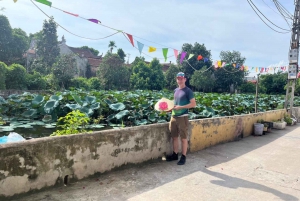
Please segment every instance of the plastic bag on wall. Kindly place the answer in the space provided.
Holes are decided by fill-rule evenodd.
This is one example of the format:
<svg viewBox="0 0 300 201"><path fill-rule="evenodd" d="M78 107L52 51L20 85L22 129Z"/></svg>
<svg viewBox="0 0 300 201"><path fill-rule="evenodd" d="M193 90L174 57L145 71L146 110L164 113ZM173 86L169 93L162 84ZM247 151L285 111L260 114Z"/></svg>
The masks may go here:
<svg viewBox="0 0 300 201"><path fill-rule="evenodd" d="M25 140L22 136L17 133L13 132L12 132L7 136L0 137L0 144L3 144L13 142L25 141Z"/></svg>

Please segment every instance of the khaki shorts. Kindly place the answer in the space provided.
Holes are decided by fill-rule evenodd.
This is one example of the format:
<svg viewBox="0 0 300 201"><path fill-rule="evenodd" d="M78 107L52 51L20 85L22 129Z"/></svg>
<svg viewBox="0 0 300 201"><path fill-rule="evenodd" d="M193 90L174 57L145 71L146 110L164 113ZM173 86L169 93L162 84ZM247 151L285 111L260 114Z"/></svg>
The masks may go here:
<svg viewBox="0 0 300 201"><path fill-rule="evenodd" d="M171 137L176 137L180 136L182 140L183 139L187 139L188 133L188 116L185 116L181 117L171 117L171 119L169 125L169 129L171 133Z"/></svg>

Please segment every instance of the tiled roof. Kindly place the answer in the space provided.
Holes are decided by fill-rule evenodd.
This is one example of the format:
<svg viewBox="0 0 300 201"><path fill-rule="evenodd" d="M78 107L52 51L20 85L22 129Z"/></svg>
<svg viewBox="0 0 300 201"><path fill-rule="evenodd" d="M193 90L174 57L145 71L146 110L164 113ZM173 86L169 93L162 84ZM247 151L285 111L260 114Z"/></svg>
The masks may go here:
<svg viewBox="0 0 300 201"><path fill-rule="evenodd" d="M102 57L101 59L99 58L88 58L88 63L93 67L98 68L101 62L102 62Z"/></svg>
<svg viewBox="0 0 300 201"><path fill-rule="evenodd" d="M90 58L101 58L101 57L93 55L91 51L89 50L78 48L70 47L68 46L70 50L76 54L81 57Z"/></svg>

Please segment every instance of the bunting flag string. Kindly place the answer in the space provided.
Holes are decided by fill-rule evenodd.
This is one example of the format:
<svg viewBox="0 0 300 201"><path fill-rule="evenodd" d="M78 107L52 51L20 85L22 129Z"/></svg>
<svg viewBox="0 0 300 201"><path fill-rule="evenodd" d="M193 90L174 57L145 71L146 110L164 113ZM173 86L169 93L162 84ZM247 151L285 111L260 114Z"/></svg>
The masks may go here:
<svg viewBox="0 0 300 201"><path fill-rule="evenodd" d="M114 28L102 24L100 20L93 18L86 19L86 18L82 17L78 14L75 14L52 6L52 2L45 0L30 0L34 6L50 19L50 16L45 13L41 8L34 3L34 1L48 6L55 9L59 10L65 13L88 21L113 30L117 31L107 36L100 38L90 38L81 36L71 32L59 24L55 20L54 22L60 27L64 30L73 35L82 38L92 40L99 40L107 38L119 33L122 33L125 37L131 44L135 48L142 54L151 57L150 55L143 53L143 49L146 45L136 40L137 48L134 44L134 39L133 37L142 39L143 40L163 46L163 45L144 39ZM178 50L174 48L167 47L159 48L151 46L147 46L149 53L154 52L158 49L162 49L163 57L165 58L157 58L160 59L164 59L165 61L169 58L175 56L176 60L178 58L179 54ZM221 61L216 61L214 65L215 68L222 68L225 70L225 66L231 65L238 70L249 71L248 66L245 66L233 63L234 64L227 64ZM285 72L287 68L284 66L280 67L250 67L251 71L255 70L255 72L266 73L277 69ZM204 62L208 62L209 58L204 57L201 55L189 54L189 58L184 61L194 59L199 62L203 60ZM180 56L180 63L181 65L187 54L188 53L183 51ZM173 49L175 55L168 56L168 50ZM12 0L16 3L18 0ZM190 66L194 69L191 65L187 62Z"/></svg>

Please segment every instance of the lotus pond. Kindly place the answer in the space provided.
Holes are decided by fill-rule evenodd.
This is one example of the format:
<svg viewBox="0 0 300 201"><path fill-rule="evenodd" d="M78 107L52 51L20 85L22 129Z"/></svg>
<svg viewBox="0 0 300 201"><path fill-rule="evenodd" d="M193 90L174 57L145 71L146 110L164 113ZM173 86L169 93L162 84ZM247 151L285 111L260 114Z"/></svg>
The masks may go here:
<svg viewBox="0 0 300 201"><path fill-rule="evenodd" d="M170 113L162 113L154 110L154 106L157 101L163 97L173 100L173 91L146 91L142 90L132 91L84 91L78 90L76 91L70 91L56 92L51 95L47 94L34 94L26 92L20 95L14 94L6 98L0 97L0 136L6 135L10 132L15 132L20 134L24 137L41 137L48 136L54 132L57 128L57 119L65 116L70 112L74 110L78 110L86 114L90 120L87 130L93 131L98 130L142 125L168 122L170 118ZM204 93L194 92L197 104L196 108L191 109L189 113L189 119L195 119L237 115L242 114L254 113L255 103L255 96L247 94L228 94ZM280 95L260 95L258 99L258 111L265 111L283 108L285 97ZM294 102L294 106L300 106L300 97L295 97Z"/></svg>

